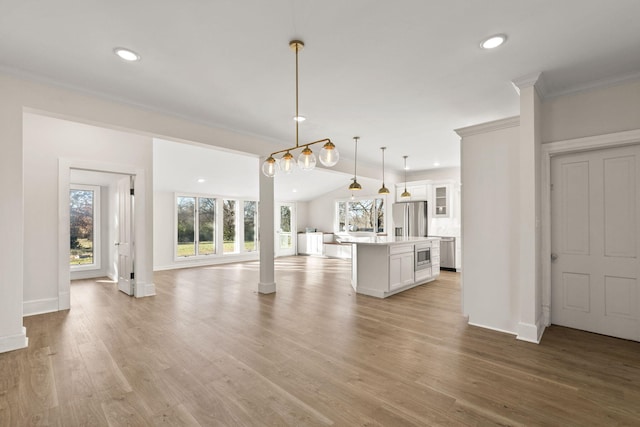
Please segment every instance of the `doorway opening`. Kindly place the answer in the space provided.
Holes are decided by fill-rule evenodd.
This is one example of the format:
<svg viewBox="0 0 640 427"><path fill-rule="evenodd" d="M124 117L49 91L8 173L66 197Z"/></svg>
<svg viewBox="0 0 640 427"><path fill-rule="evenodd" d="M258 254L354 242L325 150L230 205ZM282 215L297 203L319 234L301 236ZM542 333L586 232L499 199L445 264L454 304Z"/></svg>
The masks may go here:
<svg viewBox="0 0 640 427"><path fill-rule="evenodd" d="M123 172L71 166L67 170L68 181L64 194L61 187L61 210L64 205L68 214L67 228L61 222L61 233L65 235L66 245L64 253L68 275L65 282L69 297L68 304L70 305L70 285L72 280L94 280L102 286L112 284L117 285L118 289L128 295L135 295L134 230L135 222L135 174Z"/></svg>

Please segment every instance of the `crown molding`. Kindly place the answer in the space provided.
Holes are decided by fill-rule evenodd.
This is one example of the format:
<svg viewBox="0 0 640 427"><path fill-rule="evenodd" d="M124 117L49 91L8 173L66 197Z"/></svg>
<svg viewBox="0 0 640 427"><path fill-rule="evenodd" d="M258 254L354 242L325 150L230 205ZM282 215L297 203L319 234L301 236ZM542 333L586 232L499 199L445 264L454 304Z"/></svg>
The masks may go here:
<svg viewBox="0 0 640 427"><path fill-rule="evenodd" d="M572 95L595 90L602 89L635 81L640 80L640 72L633 72L625 75L607 78L594 81L578 85L565 89L551 92L547 90L546 99L550 99L568 95Z"/></svg>
<svg viewBox="0 0 640 427"><path fill-rule="evenodd" d="M511 82L514 88L519 96L521 90L531 87L534 87L538 95L541 99L545 99L548 95L546 87L544 83L543 74L542 72L535 72L520 77L515 79Z"/></svg>
<svg viewBox="0 0 640 427"><path fill-rule="evenodd" d="M520 118L521 117L517 116L507 118L466 127L453 130L462 138L474 135L481 134L514 127L518 127L520 124Z"/></svg>

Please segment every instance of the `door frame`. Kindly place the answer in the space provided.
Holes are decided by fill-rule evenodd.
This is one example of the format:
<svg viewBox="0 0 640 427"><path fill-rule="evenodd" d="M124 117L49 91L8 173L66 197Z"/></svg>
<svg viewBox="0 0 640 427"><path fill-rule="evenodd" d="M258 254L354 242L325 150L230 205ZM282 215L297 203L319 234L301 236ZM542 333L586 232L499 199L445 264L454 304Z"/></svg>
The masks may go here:
<svg viewBox="0 0 640 427"><path fill-rule="evenodd" d="M69 224L70 220L69 192L70 184L70 170L75 169L137 176L134 182L137 199L144 200L146 191L145 184L145 171L128 165L64 158L58 158L58 165L58 294L58 311L70 309L70 279L69 258L70 250L69 246L70 236ZM135 230L144 228L144 219L137 212L133 218ZM136 287L135 297L141 297L146 296L144 289ZM135 254L137 259L144 245L136 245Z"/></svg>
<svg viewBox="0 0 640 427"><path fill-rule="evenodd" d="M541 227L541 241L540 245L541 269L542 305L543 322L548 327L551 323L551 158L559 155L587 151L620 147L640 144L640 129L565 140L542 144L541 153L541 203L540 207Z"/></svg>

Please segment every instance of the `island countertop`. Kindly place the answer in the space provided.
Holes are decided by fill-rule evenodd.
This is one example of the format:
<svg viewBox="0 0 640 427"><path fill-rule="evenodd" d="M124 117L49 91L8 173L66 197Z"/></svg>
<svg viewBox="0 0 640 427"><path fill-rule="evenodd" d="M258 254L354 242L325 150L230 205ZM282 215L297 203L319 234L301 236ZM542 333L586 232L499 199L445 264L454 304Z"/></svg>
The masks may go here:
<svg viewBox="0 0 640 427"><path fill-rule="evenodd" d="M389 245L413 243L432 241L439 241L440 237L420 237L416 236L412 237L390 236L380 236L362 237L346 236L344 237L336 237L336 241L340 243L350 243L360 245Z"/></svg>

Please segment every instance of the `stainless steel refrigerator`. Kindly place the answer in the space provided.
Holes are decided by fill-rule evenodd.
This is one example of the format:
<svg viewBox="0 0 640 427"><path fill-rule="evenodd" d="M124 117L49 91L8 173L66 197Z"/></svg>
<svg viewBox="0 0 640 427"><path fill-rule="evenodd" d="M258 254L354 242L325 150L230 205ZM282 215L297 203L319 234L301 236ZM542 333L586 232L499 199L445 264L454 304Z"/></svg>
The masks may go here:
<svg viewBox="0 0 640 427"><path fill-rule="evenodd" d="M413 202L402 202L393 204L393 219L395 231L394 236L403 237L415 236L424 237L428 236L428 202L424 201L415 201Z"/></svg>

